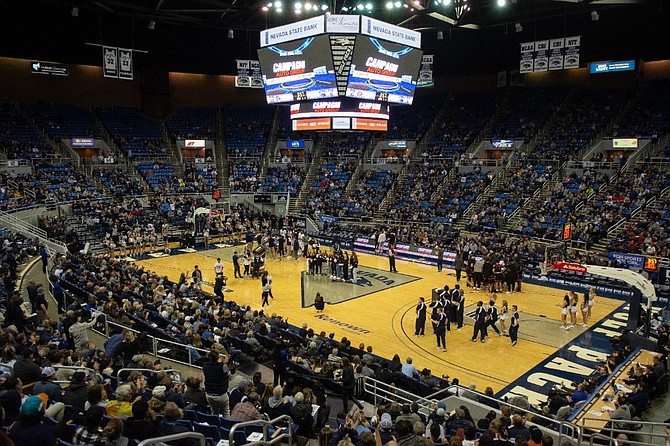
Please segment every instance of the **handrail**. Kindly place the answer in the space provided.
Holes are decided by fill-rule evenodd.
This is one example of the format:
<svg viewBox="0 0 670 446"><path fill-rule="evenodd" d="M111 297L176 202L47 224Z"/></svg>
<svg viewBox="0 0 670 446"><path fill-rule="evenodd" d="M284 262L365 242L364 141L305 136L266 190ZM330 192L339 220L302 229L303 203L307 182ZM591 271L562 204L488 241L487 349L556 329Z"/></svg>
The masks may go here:
<svg viewBox="0 0 670 446"><path fill-rule="evenodd" d="M198 432L183 432L181 433L173 434L164 436L147 439L140 442L137 446L146 446L158 444L164 444L171 441L175 440L179 440L187 438L194 438L198 440L201 446L206 446L206 442L205 438L203 434Z"/></svg>
<svg viewBox="0 0 670 446"><path fill-rule="evenodd" d="M618 422L631 425L649 426L652 428L652 432L640 432L639 430L635 430L611 427L605 428L601 424L598 425L590 425L585 422L588 420L597 421L602 424L603 419L590 417L582 418L580 426L584 436L603 436L607 439L615 440L612 436L609 437L601 433L603 431L614 432L633 435L640 435L648 437L649 441L644 441L640 442L633 440L626 440L626 444L633 444L646 445L653 444L652 439L657 438L661 439L665 437L664 429L667 424L663 422L655 422L636 420L625 420L621 419L611 420ZM654 433L653 431L654 426L660 428L662 433ZM587 431L592 431L593 433L588 434Z"/></svg>
<svg viewBox="0 0 670 446"><path fill-rule="evenodd" d="M90 368L82 366L69 366L58 364L51 364L51 368L52 367L58 370L58 369L62 369L78 371L85 371L87 377L92 375L95 376L101 376L101 374ZM71 381L64 381L54 380L53 382L58 384L63 383L68 383Z"/></svg>
<svg viewBox="0 0 670 446"><path fill-rule="evenodd" d="M609 446L618 446L618 440L615 439L598 433L595 433L590 436L589 443L590 446L593 446L594 442L594 439L601 439L607 441Z"/></svg>
<svg viewBox="0 0 670 446"><path fill-rule="evenodd" d="M238 428L243 428L247 426L256 426L260 424L263 429L263 441L252 441L245 444L249 445L258 444L271 445L280 442L284 439L288 439L288 444L292 445L293 436L291 433L292 418L287 415L282 415L274 419L268 421L264 420L257 420L241 422L234 425L232 427L229 434L229 445L234 445L234 435ZM287 431L277 435L270 439L268 432L268 427L275 425L282 421L287 421Z"/></svg>
<svg viewBox="0 0 670 446"><path fill-rule="evenodd" d="M25 221L20 219L14 215L0 210L0 223L5 224L20 233L29 238L35 238L47 246L49 250L63 254L67 254L68 252L66 245L60 242L49 239L46 231L35 226Z"/></svg>
<svg viewBox="0 0 670 446"><path fill-rule="evenodd" d="M175 374L179 377L178 381L172 380L175 382L181 382L181 372L177 370L173 369L166 369L158 370L142 368L121 368L116 372L117 380L117 385L121 385L122 382L127 382L121 380L121 372L132 372L136 371L145 372L153 374L157 374L163 372L167 374Z"/></svg>

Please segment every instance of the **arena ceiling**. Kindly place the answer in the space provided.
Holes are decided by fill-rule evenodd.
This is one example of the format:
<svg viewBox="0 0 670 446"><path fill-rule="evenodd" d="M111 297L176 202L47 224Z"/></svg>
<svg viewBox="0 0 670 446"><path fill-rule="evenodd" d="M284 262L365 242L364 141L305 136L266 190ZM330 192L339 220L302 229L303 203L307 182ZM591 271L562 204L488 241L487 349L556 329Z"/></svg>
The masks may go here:
<svg viewBox="0 0 670 446"><path fill-rule="evenodd" d="M669 6L660 0L392 0L311 0L318 12L303 10L297 15L293 7L295 0L279 0L284 4L281 14L274 8L264 11L270 0L0 0L0 56L4 56L100 65L101 59L100 44L132 48L147 51L136 55L136 65L159 65L173 71L234 74L236 58L254 58L258 43L258 31L328 11L334 13L365 13L385 21L422 31L425 51L436 54L436 70L438 75L489 73L518 66L518 44L525 41L582 34L582 61L628 58L651 60L670 58Z"/></svg>

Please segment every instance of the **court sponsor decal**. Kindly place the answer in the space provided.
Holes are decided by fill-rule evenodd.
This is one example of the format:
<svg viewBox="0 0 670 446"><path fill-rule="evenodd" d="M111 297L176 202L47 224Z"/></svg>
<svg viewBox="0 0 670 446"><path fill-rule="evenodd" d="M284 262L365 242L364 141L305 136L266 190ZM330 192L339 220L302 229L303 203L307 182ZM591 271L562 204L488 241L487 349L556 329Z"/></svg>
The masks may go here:
<svg viewBox="0 0 670 446"><path fill-rule="evenodd" d="M312 306L317 292L322 295L327 305L337 304L389 289L409 283L419 279L419 277L398 273L394 273L366 266L362 266L356 269L354 281L344 281L334 280L328 275L308 275L304 270L301 276L302 304L303 308Z"/></svg>
<svg viewBox="0 0 670 446"><path fill-rule="evenodd" d="M315 318L325 321L338 326L344 330L351 333L360 334L371 334L373 331L366 329L350 324L346 322L337 320L330 317L324 314L316 314Z"/></svg>

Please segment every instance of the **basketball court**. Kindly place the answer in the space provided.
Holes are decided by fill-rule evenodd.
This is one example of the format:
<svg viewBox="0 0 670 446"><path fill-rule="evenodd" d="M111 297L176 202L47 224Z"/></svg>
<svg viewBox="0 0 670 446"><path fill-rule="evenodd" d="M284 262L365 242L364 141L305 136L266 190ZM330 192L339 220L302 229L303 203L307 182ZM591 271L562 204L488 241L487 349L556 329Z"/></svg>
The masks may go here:
<svg viewBox="0 0 670 446"><path fill-rule="evenodd" d="M521 316L518 346L512 347L508 337L500 337L491 330L485 343L471 341L473 320L466 315L474 310L477 301L487 299L487 293L465 288L466 308L465 326L458 332L453 325L447 336L447 353L437 349L430 322L426 322L426 336L414 337L415 306L421 295L430 303L432 289L456 285L454 271L444 270L439 274L434 266L396 260L398 273L388 273L388 258L358 253L360 262L355 283L334 282L327 276L313 276L306 274L306 260L267 258L266 267L273 278L273 293L275 298L265 313L282 315L290 324L298 326L305 322L317 332L335 333L338 339L345 336L356 346L360 344L371 345L374 353L389 359L398 353L402 361L411 356L417 369L429 368L434 376L448 375L466 385L473 381L482 392L489 385L497 394L554 355L560 355L565 348L574 344L590 349L588 332L597 324L604 321L622 306L622 300L598 297L592 311L592 320L586 328L578 326L566 331L561 328L559 305L565 292L561 290L523 283L522 293L498 294L498 306L506 299L510 306L518 305ZM215 276L213 266L218 256L225 264L224 274L229 278L227 288L234 290L226 295L226 299L261 310L261 280L247 278L234 280L231 259L236 247L229 245L217 245L210 250L181 252L177 249L169 256L158 256L135 262L147 269L177 281L183 271L189 276L195 264L202 270L206 290L210 291ZM324 313L317 313L313 306L315 293L319 291L327 303ZM460 286L466 287L463 278Z"/></svg>

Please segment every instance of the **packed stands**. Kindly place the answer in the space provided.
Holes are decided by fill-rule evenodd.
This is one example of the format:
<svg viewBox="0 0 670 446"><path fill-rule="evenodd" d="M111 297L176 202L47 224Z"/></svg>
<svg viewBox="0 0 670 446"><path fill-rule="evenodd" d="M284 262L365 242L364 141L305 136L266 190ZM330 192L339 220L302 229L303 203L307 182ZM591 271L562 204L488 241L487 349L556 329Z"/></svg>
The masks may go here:
<svg viewBox="0 0 670 446"><path fill-rule="evenodd" d="M635 106L631 108L624 118L614 125L610 131L610 136L615 137L632 137L657 139L664 134L670 131L670 102L667 97L670 97L670 82L666 80L655 81L642 86L643 91L642 96Z"/></svg>
<svg viewBox="0 0 670 446"><path fill-rule="evenodd" d="M96 128L93 114L89 111L71 105L59 104L34 103L25 107L28 114L41 129L51 138L56 141L74 137L93 137L100 136Z"/></svg>
<svg viewBox="0 0 670 446"><path fill-rule="evenodd" d="M487 93L455 93L447 98L443 113L440 116L440 121L422 156L427 157L458 157L472 144L491 117L497 105L498 100L495 94Z"/></svg>
<svg viewBox="0 0 670 446"><path fill-rule="evenodd" d="M96 113L113 138L114 142L129 159L144 158L152 156L166 156L167 151L163 143L159 124L136 109L128 107L107 107L96 109Z"/></svg>
<svg viewBox="0 0 670 446"><path fill-rule="evenodd" d="M263 107L261 108L250 108L244 109L228 108L224 110L225 130L226 147L230 158L241 158L250 157L257 158L262 156L273 116L271 107Z"/></svg>
<svg viewBox="0 0 670 446"><path fill-rule="evenodd" d="M140 195L144 194L144 186L139 178L132 178L128 176L128 172L120 168L116 168L114 169L102 169L96 172L96 175L101 181L112 193L117 198Z"/></svg>
<svg viewBox="0 0 670 446"><path fill-rule="evenodd" d="M31 159L42 158L53 151L49 144L38 131L27 122L13 104L7 103L0 103L0 149L6 154L8 159Z"/></svg>
<svg viewBox="0 0 670 446"><path fill-rule="evenodd" d="M171 137L173 141L188 139L203 139L212 141L215 139L216 125L216 117L217 109L211 108L191 107L187 107L178 110L169 116L165 121Z"/></svg>
<svg viewBox="0 0 670 446"><path fill-rule="evenodd" d="M259 187L259 192L268 192L284 194L288 193L294 197L299 191L305 178L306 170L304 165L290 163L277 167L268 167L265 178L261 183Z"/></svg>
<svg viewBox="0 0 670 446"><path fill-rule="evenodd" d="M175 172L173 165L168 162L157 162L141 162L136 165L137 170L147 182L152 190L156 193L168 195L183 193L193 193L211 190L212 184L207 184L204 179L196 179L193 181L189 181L185 178L178 177Z"/></svg>
<svg viewBox="0 0 670 446"><path fill-rule="evenodd" d="M493 173L484 173L480 171L475 171L467 173L458 174L448 177L447 181L443 187L442 193L435 197L434 208L426 210L428 220L435 223L440 223L444 225L450 225L455 222L484 190L493 179Z"/></svg>
<svg viewBox="0 0 670 446"><path fill-rule="evenodd" d="M260 165L259 161L253 160L233 160L230 164L231 169L230 170L231 173L229 182L232 193L241 193L254 192L258 186L259 178L259 169Z"/></svg>
<svg viewBox="0 0 670 446"><path fill-rule="evenodd" d="M617 115L630 96L630 92L625 90L599 89L591 89L587 90L581 90L571 96L569 100L564 102L553 111L552 120L546 131L528 156L529 158L563 160L579 160L579 154L595 136L602 132Z"/></svg>
<svg viewBox="0 0 670 446"><path fill-rule="evenodd" d="M417 140L421 139L434 120L443 104L444 97L439 95L422 95L414 98L414 104L410 107L392 107L388 124L388 130L385 137L390 140Z"/></svg>
<svg viewBox="0 0 670 446"><path fill-rule="evenodd" d="M314 179L310 187L303 211L310 215L335 215L337 211L335 203L339 202L346 187L353 173L356 169L356 163L353 161L322 161L317 171Z"/></svg>
<svg viewBox="0 0 670 446"><path fill-rule="evenodd" d="M339 211L336 215L344 217L371 217L386 196L397 176L397 172L390 170L371 170L363 173L356 183L351 189L348 196L342 196L338 204Z"/></svg>
<svg viewBox="0 0 670 446"><path fill-rule="evenodd" d="M389 203L387 219L392 220L419 221L427 221L427 211L432 208L432 195L443 180L447 177L450 167L446 162L434 161L419 161L409 165L407 175L402 184L397 184Z"/></svg>
<svg viewBox="0 0 670 446"><path fill-rule="evenodd" d="M496 122L484 136L491 139L522 139L529 142L551 116L552 110L564 101L567 90L558 88L552 89L528 89L521 92L512 94L504 105L501 115L496 118Z"/></svg>

